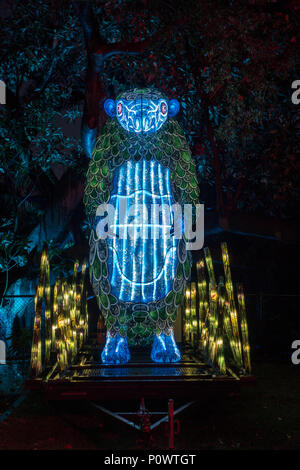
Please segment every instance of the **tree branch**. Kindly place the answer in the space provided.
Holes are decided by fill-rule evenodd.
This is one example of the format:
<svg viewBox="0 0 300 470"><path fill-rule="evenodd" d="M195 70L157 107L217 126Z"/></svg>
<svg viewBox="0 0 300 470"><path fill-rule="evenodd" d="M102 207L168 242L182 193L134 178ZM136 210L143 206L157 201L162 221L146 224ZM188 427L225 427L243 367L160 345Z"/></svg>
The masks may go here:
<svg viewBox="0 0 300 470"><path fill-rule="evenodd" d="M91 2L88 1L84 2L81 1L77 2L73 2L73 6L78 17L80 21L84 34L87 50L91 43L97 43L100 39L99 35L98 24L95 18Z"/></svg>
<svg viewBox="0 0 300 470"><path fill-rule="evenodd" d="M34 90L35 93L39 93L43 92L48 83L49 83L53 70L58 59L56 50L58 45L58 41L56 37L57 36L54 36L52 44L51 61L48 71L44 76L42 81L40 85L36 88Z"/></svg>
<svg viewBox="0 0 300 470"><path fill-rule="evenodd" d="M143 41L139 43L122 42L111 44L105 44L99 33L97 21L94 16L91 2L73 2L74 7L83 29L88 56L88 65L86 81L85 102L82 124L82 144L86 154L90 158L99 128L104 124L104 116L101 121L100 104L104 101L105 93L103 83L100 75L104 61L115 55L126 54L139 54L143 52L149 41Z"/></svg>

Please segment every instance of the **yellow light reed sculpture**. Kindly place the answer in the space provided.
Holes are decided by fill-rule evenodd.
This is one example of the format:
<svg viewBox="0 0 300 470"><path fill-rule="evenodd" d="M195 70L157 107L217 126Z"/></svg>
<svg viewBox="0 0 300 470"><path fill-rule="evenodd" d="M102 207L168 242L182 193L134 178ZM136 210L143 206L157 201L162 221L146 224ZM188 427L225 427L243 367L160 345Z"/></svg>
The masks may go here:
<svg viewBox="0 0 300 470"><path fill-rule="evenodd" d="M185 320L185 339L189 341L191 341L191 329L192 331L191 324L191 288L190 283L187 283L187 285L185 293L185 316L184 314Z"/></svg>
<svg viewBox="0 0 300 470"><path fill-rule="evenodd" d="M191 329L192 343L194 347L196 347L198 342L199 334L198 322L197 315L197 298L196 283L192 281L190 290L191 294L190 293L191 299L190 305L191 311L191 315L190 319L191 325Z"/></svg>
<svg viewBox="0 0 300 470"><path fill-rule="evenodd" d="M226 288L224 282L224 277L220 275L218 286L219 308L219 322L218 329L222 324L222 347L224 358L225 363L225 353L224 349L225 347L224 343L225 337L229 345L233 338L230 316L230 311L227 293ZM231 349L233 347L231 344ZM220 359L221 363L223 361Z"/></svg>
<svg viewBox="0 0 300 470"><path fill-rule="evenodd" d="M77 285L78 271L80 264L77 259L74 264L73 274L73 278L71 282L68 287L68 298L69 304L68 304L70 320L69 335L69 340L71 348L72 353L72 357L75 357L78 351L79 345L79 335L77 335L77 330L79 326L79 316L77 313L77 308L79 308L79 298L77 301L77 292L78 288Z"/></svg>
<svg viewBox="0 0 300 470"><path fill-rule="evenodd" d="M73 355L74 348L72 343L71 324L70 314L71 306L71 290L72 286L68 283L64 282L63 288L64 288L63 302L64 322L64 345L68 364L71 362Z"/></svg>
<svg viewBox="0 0 300 470"><path fill-rule="evenodd" d="M66 357L64 344L65 340L64 335L64 325L65 327L64 320L64 284L61 280L58 284L57 307L58 305L58 316L56 334L56 341L57 361L61 370L65 368L67 362Z"/></svg>
<svg viewBox="0 0 300 470"><path fill-rule="evenodd" d="M86 340L88 332L88 317L87 308L86 291L85 287L86 273L86 261L85 259L82 265L82 269L79 288L80 290L80 297L81 301L80 306L81 307L80 312L80 325L81 329L80 333L82 336L82 343Z"/></svg>
<svg viewBox="0 0 300 470"><path fill-rule="evenodd" d="M87 303L85 286L86 274L86 260L83 264L79 281L79 264L77 260L74 265L73 278L71 283L64 282L61 291L61 300L62 304L59 303L61 313L58 331L58 338L57 359L62 370L68 366L84 343L87 338L88 330L88 324Z"/></svg>
<svg viewBox="0 0 300 470"><path fill-rule="evenodd" d="M58 327L58 300L57 300L60 287L60 281L56 280L53 290L53 296L52 317L52 346L51 350L54 354L57 350L56 337L56 331Z"/></svg>
<svg viewBox="0 0 300 470"><path fill-rule="evenodd" d="M38 285L36 289L35 300L35 311L33 331L33 335L31 351L30 376L35 377L39 375L42 371L42 354L41 331L42 309L42 303L40 300L42 297L43 287Z"/></svg>
<svg viewBox="0 0 300 470"><path fill-rule="evenodd" d="M225 285L227 293L229 303L231 324L233 336L230 340L230 343L236 364L241 367L243 367L243 361L242 357L241 344L239 334L239 328L238 323L237 310L235 305L233 285L232 282L230 264L228 250L226 243L222 243L221 246L223 263L225 275Z"/></svg>
<svg viewBox="0 0 300 470"><path fill-rule="evenodd" d="M43 314L43 300L45 308L45 351L44 362L45 366L50 365L52 358L55 356L61 370L65 369L76 355L79 347L81 347L87 338L88 332L88 317L86 291L85 287L86 273L86 261L82 264L80 279L78 275L79 267L79 263L77 260L74 265L73 279L71 282L56 280L53 289L53 302L51 306L50 267L46 248L42 251L40 275L35 297L35 311L33 337L31 353L31 377L35 377L41 374L43 370L43 347L41 333Z"/></svg>
<svg viewBox="0 0 300 470"><path fill-rule="evenodd" d="M208 334L206 326L206 323L208 319L209 310L207 288L206 276L205 269L205 264L203 258L197 262L197 274L198 280L197 287L198 285L199 303L199 334L201 345L205 350L208 339Z"/></svg>
<svg viewBox="0 0 300 470"><path fill-rule="evenodd" d="M204 248L205 260L208 272L209 278L209 307L208 330L208 341L206 347L206 352L213 364L215 362L216 348L216 339L217 321L217 317L218 297L217 288L213 266L211 255L209 248Z"/></svg>
<svg viewBox="0 0 300 470"><path fill-rule="evenodd" d="M42 346L41 335L42 321L43 299L45 296L45 363L50 364L51 342L52 335L51 328L51 308L50 304L51 300L50 279L50 268L47 249L46 246L43 250L41 258L39 283L36 289L35 300L35 312L34 319L33 336L31 352L31 356L30 373L31 377L35 377L41 373L43 369L42 362L42 353L43 355Z"/></svg>
<svg viewBox="0 0 300 470"><path fill-rule="evenodd" d="M73 277L71 293L70 304L70 316L73 329L74 331L74 328L76 332L76 309L77 305L76 302L77 282L78 270L79 266L79 262L76 260L74 264Z"/></svg>
<svg viewBox="0 0 300 470"><path fill-rule="evenodd" d="M209 336L208 347L208 355L214 365L216 356L216 338L218 322L217 319L218 299L217 284L210 282L209 285L209 304L210 308L209 319L209 325L208 332Z"/></svg>
<svg viewBox="0 0 300 470"><path fill-rule="evenodd" d="M208 272L209 278L209 282L213 283L211 284L216 284L216 281L213 266L211 254L209 248L205 247L204 250L205 260Z"/></svg>
<svg viewBox="0 0 300 470"><path fill-rule="evenodd" d="M222 374L226 374L226 370L227 362L233 362L240 372L246 372L251 373L250 350L248 335L248 330L243 289L240 284L237 289L238 311L236 307L231 275L227 245L223 242L222 247L222 258L225 277L221 276L217 285L211 254L209 248L204 248L205 264L202 258L197 263L197 276L198 280L197 284L199 300L198 305L198 310L199 314L198 319L200 335L199 338L199 347L211 364L217 367ZM208 284L206 278L206 274L208 274Z"/></svg>
<svg viewBox="0 0 300 470"><path fill-rule="evenodd" d="M224 283L221 277L218 284L217 292L218 298L217 318L216 339L216 355L215 362L221 373L224 374L226 373L226 366L224 348L223 330L226 311L226 301L224 293Z"/></svg>
<svg viewBox="0 0 300 470"><path fill-rule="evenodd" d="M250 348L249 342L248 327L246 315L245 301L243 288L242 284L238 284L237 289L238 302L239 310L239 314L241 329L242 337L243 357L246 370L250 375L251 372Z"/></svg>

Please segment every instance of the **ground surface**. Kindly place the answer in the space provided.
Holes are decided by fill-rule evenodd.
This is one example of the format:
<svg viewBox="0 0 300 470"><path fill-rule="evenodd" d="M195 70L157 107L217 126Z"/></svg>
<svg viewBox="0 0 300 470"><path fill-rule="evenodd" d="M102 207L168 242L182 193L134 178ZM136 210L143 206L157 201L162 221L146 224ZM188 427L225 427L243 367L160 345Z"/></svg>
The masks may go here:
<svg viewBox="0 0 300 470"><path fill-rule="evenodd" d="M180 433L175 439L176 449L300 449L300 403L299 398L300 380L299 367L285 364L264 363L254 365L254 373L257 377L257 385L243 390L241 396L221 397L203 397L196 405L179 415L181 427ZM139 436L136 431L94 409L88 404L74 403L45 404L39 395L30 393L17 409L0 424L0 449L99 449L112 450L135 449L142 445L138 442ZM155 449L168 449L168 440L162 425L152 435L150 446ZM16 397L0 397L0 417ZM166 409L166 402L156 403L146 402L150 409ZM137 409L138 403L126 403L126 409ZM106 403L102 405L112 408L118 405ZM175 402L175 408L182 404Z"/></svg>

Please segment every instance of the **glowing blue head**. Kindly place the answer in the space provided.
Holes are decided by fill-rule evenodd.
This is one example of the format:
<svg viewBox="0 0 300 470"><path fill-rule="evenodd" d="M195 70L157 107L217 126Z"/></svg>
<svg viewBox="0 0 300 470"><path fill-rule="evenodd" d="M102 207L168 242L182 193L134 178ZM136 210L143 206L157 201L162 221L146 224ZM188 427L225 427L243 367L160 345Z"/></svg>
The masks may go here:
<svg viewBox="0 0 300 470"><path fill-rule="evenodd" d="M163 99L156 100L144 97L141 95L138 99L132 100L126 100L122 98L116 101L116 114L118 121L125 130L137 133L146 133L158 131L160 129L167 119L168 113L168 108L167 101Z"/></svg>
<svg viewBox="0 0 300 470"><path fill-rule="evenodd" d="M134 132L139 134L144 133L150 133L158 131L166 121L169 116L174 117L179 110L180 106L178 101L173 99L168 102L159 91L151 89L141 89L143 90L134 89L119 96L116 101L109 99L105 101L104 106L106 113L111 116L116 116L118 121L123 128L130 132Z"/></svg>

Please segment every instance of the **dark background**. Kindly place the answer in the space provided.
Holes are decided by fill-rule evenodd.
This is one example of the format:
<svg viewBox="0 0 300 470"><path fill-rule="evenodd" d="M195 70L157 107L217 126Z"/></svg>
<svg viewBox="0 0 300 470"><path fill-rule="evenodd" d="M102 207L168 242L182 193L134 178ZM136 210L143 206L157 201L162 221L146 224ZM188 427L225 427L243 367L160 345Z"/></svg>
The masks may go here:
<svg viewBox="0 0 300 470"><path fill-rule="evenodd" d="M33 294L38 275L40 254L44 242L48 243L53 277L70 275L75 258L82 260L88 255L88 230L82 199L88 159L80 140L81 122L100 133L105 120L102 103L106 97L115 98L118 93L132 86L155 86L181 102L181 110L178 119L189 141L197 166L201 202L205 204L205 246L210 246L217 270L220 262L220 241L227 241L231 256L234 281L244 283L253 355L289 358L292 341L300 336L298 305L299 295L299 229L298 222L299 200L298 160L299 140L299 106L291 103L292 82L299 78L299 7L297 1L189 1L93 1L90 9L87 2L1 1L1 26L0 77L7 85L7 104L0 107L1 130L0 169L1 200L0 261L2 295ZM4 337L7 327L2 315L1 330ZM98 66L93 66L96 51Z"/></svg>
<svg viewBox="0 0 300 470"><path fill-rule="evenodd" d="M30 351L34 293L38 280L40 257L44 242L48 243L52 278L71 276L74 261L88 256L88 227L82 200L88 161L86 146L81 144L80 131L83 125L83 137L100 131L105 122L102 102L131 87L149 86L160 88L169 98L176 97L182 105L178 118L187 138L197 165L201 202L205 204L205 245L211 249L216 274L222 274L220 243L226 240L229 248L233 280L244 284L254 373L258 386L246 388L241 395L200 397L197 405L181 416L181 434L175 438L176 448L215 449L300 449L299 366L291 364L291 343L300 337L299 304L299 154L300 106L291 103L292 83L299 78L300 9L298 0L191 1L179 0L102 0L74 2L57 0L0 0L0 79L6 83L7 103L0 106L0 338L6 339L12 332L19 352ZM22 386L27 366L21 360L21 374L16 372L12 360L9 373L0 375L0 387L8 385L9 393L0 393L0 427L0 448L6 449L137 449L138 437L123 425L95 412L88 404L66 402L60 405L45 403L42 397L31 392L21 405L11 408L16 396L23 398ZM168 448L167 438L161 426L153 435L153 448ZM126 407L136 410L139 403L125 403ZM166 409L167 403L158 403L158 409ZM195 252L196 261L202 252Z"/></svg>

